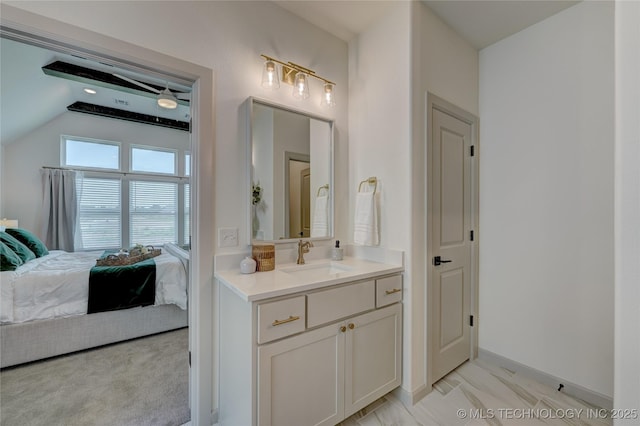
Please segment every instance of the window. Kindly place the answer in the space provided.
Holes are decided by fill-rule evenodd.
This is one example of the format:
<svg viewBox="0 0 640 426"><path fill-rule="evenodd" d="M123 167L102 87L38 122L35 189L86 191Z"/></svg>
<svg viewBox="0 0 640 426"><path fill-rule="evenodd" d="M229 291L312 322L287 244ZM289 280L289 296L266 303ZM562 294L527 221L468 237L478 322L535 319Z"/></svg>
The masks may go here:
<svg viewBox="0 0 640 426"><path fill-rule="evenodd" d="M130 245L140 244L157 246L167 242L178 242L178 236L178 184L169 182L130 181L130 223Z"/></svg>
<svg viewBox="0 0 640 426"><path fill-rule="evenodd" d="M79 225L76 237L76 250L91 250L130 247L136 244L160 246L168 242L189 244L190 208L190 190L188 180L177 175L183 171L188 177L190 156L187 152L156 147L124 144L122 148L120 143L62 136L63 155L61 159L62 166L84 169L84 177L78 180L79 208ZM185 162L178 165L178 160Z"/></svg>
<svg viewBox="0 0 640 426"><path fill-rule="evenodd" d="M131 152L131 171L138 172L144 172L170 174L176 174L176 152L169 150L162 150L155 148L132 147Z"/></svg>
<svg viewBox="0 0 640 426"><path fill-rule="evenodd" d="M190 184L184 184L184 234L183 243L186 245L190 245Z"/></svg>
<svg viewBox="0 0 640 426"><path fill-rule="evenodd" d="M93 140L80 140L62 136L63 166L72 166L86 168L108 169L113 170L120 170L120 147L118 143Z"/></svg>
<svg viewBox="0 0 640 426"><path fill-rule="evenodd" d="M118 248L122 246L121 241L121 184L120 179L91 178L85 177L77 180L77 190L80 195L79 204L79 215L80 237L75 239L81 241L81 249Z"/></svg>

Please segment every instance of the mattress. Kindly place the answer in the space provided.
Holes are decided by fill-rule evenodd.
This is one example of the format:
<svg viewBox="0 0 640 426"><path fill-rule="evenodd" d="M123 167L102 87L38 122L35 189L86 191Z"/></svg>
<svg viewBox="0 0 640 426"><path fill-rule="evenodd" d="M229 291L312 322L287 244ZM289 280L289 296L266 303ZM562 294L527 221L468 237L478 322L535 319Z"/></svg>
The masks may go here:
<svg viewBox="0 0 640 426"><path fill-rule="evenodd" d="M54 250L47 255L30 261L13 271L4 271L0 273L0 324L11 324L87 314L89 272L103 252L99 251L70 253ZM155 258L156 266L156 286L155 305L174 304L184 310L187 310L187 273L181 260L170 254L164 252Z"/></svg>

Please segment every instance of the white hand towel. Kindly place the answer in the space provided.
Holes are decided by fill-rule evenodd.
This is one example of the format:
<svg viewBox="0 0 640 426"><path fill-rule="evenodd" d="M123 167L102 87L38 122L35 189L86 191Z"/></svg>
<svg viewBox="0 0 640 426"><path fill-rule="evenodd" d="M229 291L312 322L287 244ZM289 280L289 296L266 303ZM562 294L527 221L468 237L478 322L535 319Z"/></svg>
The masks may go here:
<svg viewBox="0 0 640 426"><path fill-rule="evenodd" d="M375 192L358 192L356 198L354 228L354 245L378 246L379 242L376 205L375 202Z"/></svg>
<svg viewBox="0 0 640 426"><path fill-rule="evenodd" d="M322 195L317 197L316 196L315 204L314 213L310 237L328 237L328 195Z"/></svg>

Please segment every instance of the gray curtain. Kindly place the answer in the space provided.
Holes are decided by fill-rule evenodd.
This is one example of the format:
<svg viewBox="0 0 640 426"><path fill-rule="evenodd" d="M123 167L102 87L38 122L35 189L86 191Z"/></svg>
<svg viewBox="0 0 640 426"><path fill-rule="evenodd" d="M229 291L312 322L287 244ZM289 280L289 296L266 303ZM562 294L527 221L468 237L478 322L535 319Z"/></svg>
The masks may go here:
<svg viewBox="0 0 640 426"><path fill-rule="evenodd" d="M55 250L74 251L74 238L78 215L78 200L76 188L76 182L79 172L68 170L42 168L41 172L43 191L43 203L42 234L47 248Z"/></svg>

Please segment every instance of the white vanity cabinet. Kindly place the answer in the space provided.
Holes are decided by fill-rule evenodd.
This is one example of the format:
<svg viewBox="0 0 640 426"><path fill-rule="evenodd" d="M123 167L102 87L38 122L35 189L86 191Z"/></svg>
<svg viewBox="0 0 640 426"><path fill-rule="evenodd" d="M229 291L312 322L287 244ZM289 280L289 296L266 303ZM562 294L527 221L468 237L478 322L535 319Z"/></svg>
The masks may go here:
<svg viewBox="0 0 640 426"><path fill-rule="evenodd" d="M375 277L254 302L245 301L224 285L220 287L220 392L219 425L293 426L318 425L334 425L399 386L401 381L402 307L400 296L402 289L402 275Z"/></svg>

